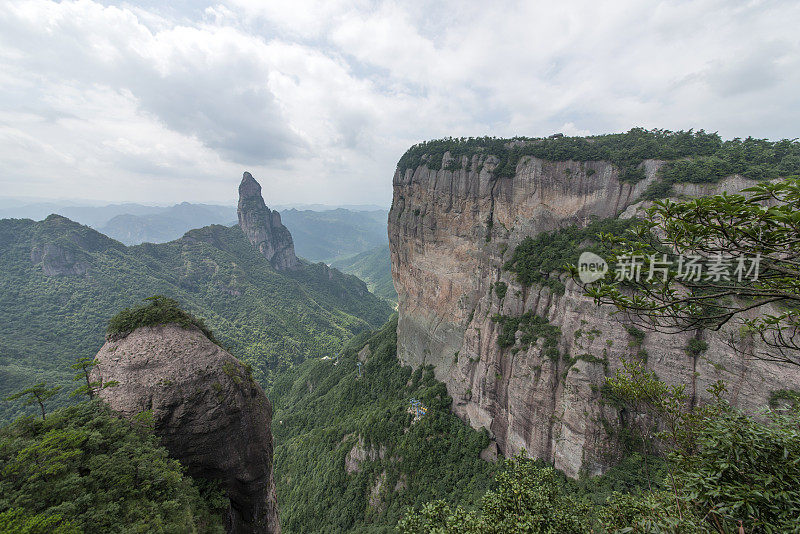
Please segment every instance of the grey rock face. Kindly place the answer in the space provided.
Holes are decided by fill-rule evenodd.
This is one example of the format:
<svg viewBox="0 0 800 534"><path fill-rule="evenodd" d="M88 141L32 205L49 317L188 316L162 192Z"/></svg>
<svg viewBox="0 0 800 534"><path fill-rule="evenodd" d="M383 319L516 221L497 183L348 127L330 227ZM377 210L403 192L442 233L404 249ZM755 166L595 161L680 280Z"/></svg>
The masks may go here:
<svg viewBox="0 0 800 534"><path fill-rule="evenodd" d="M47 243L39 245L34 245L31 251L31 259L32 263L37 264L41 263L43 273L47 276L54 276L83 275L87 273L90 267L88 259L82 251L55 244Z"/></svg>
<svg viewBox="0 0 800 534"><path fill-rule="evenodd" d="M37 225L37 229L31 243L31 249L30 260L35 265L40 265L43 272L46 276L58 277L63 276L79 276L86 275L92 267L92 253L99 252L113 248L124 250L125 246L85 226L74 222L60 215L52 214Z"/></svg>
<svg viewBox="0 0 800 534"><path fill-rule="evenodd" d="M647 333L640 347L635 345L619 316L611 316L611 308L599 308L568 280L565 295L552 294L548 288L522 286L502 267L524 237L574 224L585 225L593 216L605 218L638 211L640 195L654 179L661 162L645 161L646 178L634 186L620 181L617 169L605 162L550 162L528 157L521 159L513 177L493 177L495 158L478 154L455 171L433 171L424 166L394 174L394 198L388 221L394 284L399 296L398 356L405 365L433 364L436 377L447 385L455 413L476 428L487 427L502 453L508 456L525 449L530 455L548 460L573 477L583 470L590 474L602 473L613 461L614 445L605 433L601 420L615 420L617 413L600 402L600 385L627 359L635 358L641 349L647 352L647 367L668 383L685 384L693 402L700 402L713 382L724 379L736 405L753 412L765 406L771 391L800 385L800 370L750 359L748 355L768 350L749 339L738 339L740 354L725 345L726 336L739 335L735 324L720 332L702 332L709 349L696 358L685 351L690 335ZM490 319L494 314L519 315L531 310L562 330L558 350L575 358L587 354L608 364L588 358L570 362L549 360L540 343L515 353L498 347L499 326ZM714 185L686 193L709 194L748 186L741 177L732 177ZM490 287L499 280L509 284L505 297L501 300Z"/></svg>
<svg viewBox="0 0 800 534"><path fill-rule="evenodd" d="M261 186L249 172L245 172L239 187L239 200L237 209L239 224L250 242L269 260L276 269L281 270L293 269L301 265L295 254L291 232L282 224L279 212L270 210L265 204L261 192Z"/></svg>
<svg viewBox="0 0 800 534"><path fill-rule="evenodd" d="M280 533L272 465L271 405L261 389L241 362L209 340L197 329L184 329L174 324L150 328L139 328L123 339L107 342L97 354L98 364L93 371L96 379L119 381L118 386L102 390L100 397L125 418L132 418L145 411L152 410L155 432L173 457L185 465L190 476L221 481L230 496L230 510L225 524L229 533Z"/></svg>

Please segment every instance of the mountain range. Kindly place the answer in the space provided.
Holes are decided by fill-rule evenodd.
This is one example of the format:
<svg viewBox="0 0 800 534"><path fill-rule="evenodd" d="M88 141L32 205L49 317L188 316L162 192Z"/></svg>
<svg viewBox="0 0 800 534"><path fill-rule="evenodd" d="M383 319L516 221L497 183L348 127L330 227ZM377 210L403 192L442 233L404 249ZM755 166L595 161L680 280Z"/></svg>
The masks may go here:
<svg viewBox="0 0 800 534"><path fill-rule="evenodd" d="M296 268L279 272L249 241L239 226L212 225L190 231L177 240L159 244L147 243L129 247L99 232L59 215L52 215L39 222L28 219L0 219L0 396L39 379L46 379L55 384L69 384L69 364L77 358L92 355L103 340L106 322L118 310L138 304L144 298L159 294L177 299L187 310L204 318L230 352L253 365L255 377L267 385L276 371L310 358L335 354L352 335L382 325L392 311L386 302L370 293L363 281L322 264L300 260ZM7 419L19 413L12 404L0 405L0 418Z"/></svg>

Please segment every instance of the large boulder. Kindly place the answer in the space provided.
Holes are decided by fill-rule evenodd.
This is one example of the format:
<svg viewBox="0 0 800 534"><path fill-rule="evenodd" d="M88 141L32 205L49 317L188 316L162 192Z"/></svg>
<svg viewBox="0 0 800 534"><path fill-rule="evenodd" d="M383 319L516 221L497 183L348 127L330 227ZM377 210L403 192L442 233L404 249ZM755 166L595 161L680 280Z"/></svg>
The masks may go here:
<svg viewBox="0 0 800 534"><path fill-rule="evenodd" d="M129 419L151 412L154 430L170 454L185 465L190 476L221 481L230 496L230 510L225 524L229 533L280 533L272 467L271 405L259 385L253 380L247 367L204 335L200 329L169 324L155 327L140 327L121 339L109 339L97 354L98 365L93 370L95 380L118 381L117 386L100 390L100 397L119 413Z"/></svg>

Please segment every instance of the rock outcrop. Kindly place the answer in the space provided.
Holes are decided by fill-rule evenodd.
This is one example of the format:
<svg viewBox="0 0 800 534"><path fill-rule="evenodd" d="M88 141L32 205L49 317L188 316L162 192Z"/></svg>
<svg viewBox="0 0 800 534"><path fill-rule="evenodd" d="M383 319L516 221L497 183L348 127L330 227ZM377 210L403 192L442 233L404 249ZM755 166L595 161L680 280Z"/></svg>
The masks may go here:
<svg viewBox="0 0 800 534"><path fill-rule="evenodd" d="M598 308L568 279L563 296L541 286L523 287L503 266L524 237L574 224L585 225L592 217L607 218L633 214L640 205L639 197L656 176L660 161L644 161L645 179L633 185L620 180L619 170L607 162L546 161L530 157L521 158L512 177L494 175L498 159L482 153L448 166L451 157L446 153L440 170L430 170L426 165L395 172L393 205L389 217L392 274L399 297L398 358L413 367L432 363L437 378L447 384L455 413L476 428L486 427L505 456L522 451L551 462L571 476L602 473L612 461L608 451L613 448L601 422L619 417L613 409L602 403L600 389L605 378L619 368L622 360L647 354L647 366L669 383L685 384L694 402L701 399L710 383L724 379L737 405L754 411L765 406L772 390L798 387L800 371L751 359L730 349L722 340L730 331L698 333L709 348L698 356L686 350L691 334L673 335L647 333L642 340L633 338L623 323L606 308ZM560 328L559 353L572 355L568 360L548 358L540 342L520 351L501 350L497 341L500 326L491 319L496 314L519 316L531 310ZM737 176L715 184L695 186L679 192L697 195L739 190L748 183ZM491 287L500 280L508 285L502 299ZM749 341L738 348L747 353L760 349Z"/></svg>
<svg viewBox="0 0 800 534"><path fill-rule="evenodd" d="M35 244L31 251L31 261L35 264L41 264L42 272L47 276L55 277L59 276L80 275L86 274L90 268L89 258L81 250L53 243Z"/></svg>
<svg viewBox="0 0 800 534"><path fill-rule="evenodd" d="M270 210L266 205L261 194L261 186L249 172L245 172L239 187L239 198L237 211L239 224L248 239L272 264L278 270L284 270L296 268L301 264L295 254L293 241L290 231L282 224L279 212Z"/></svg>
<svg viewBox="0 0 800 534"><path fill-rule="evenodd" d="M131 419L151 410L155 432L172 456L185 465L190 476L220 481L229 493L230 506L225 528L231 533L279 533L280 529L272 468L271 405L260 387L251 377L249 371L242 363L208 339L199 329L170 324L156 327L140 327L122 339L107 341L97 355L98 364L93 371L95 380L118 381L118 386L101 390L100 397L124 417Z"/></svg>
<svg viewBox="0 0 800 534"><path fill-rule="evenodd" d="M40 265L43 273L47 276L53 277L86 275L92 267L92 260L90 253L99 252L114 248L120 250L126 249L122 244L99 233L88 227L72 221L62 216L55 214L51 214L40 223L32 239L30 258L33 265Z"/></svg>

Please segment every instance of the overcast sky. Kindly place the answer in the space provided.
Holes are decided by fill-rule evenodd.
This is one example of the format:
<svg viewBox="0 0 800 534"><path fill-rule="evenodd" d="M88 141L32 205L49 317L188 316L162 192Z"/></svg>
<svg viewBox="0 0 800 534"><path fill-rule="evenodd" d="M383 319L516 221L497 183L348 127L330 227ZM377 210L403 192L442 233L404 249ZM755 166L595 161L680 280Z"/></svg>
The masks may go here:
<svg viewBox="0 0 800 534"><path fill-rule="evenodd" d="M626 131L634 126L717 131L726 138L750 135L775 139L800 135L800 2L715 0L685 2L609 1L427 1L237 0L222 3L145 1L141 3L36 1L4 1L0 10L0 195L149 202L207 201L231 204L242 172L249 169L262 184L267 203L390 203L392 174L399 156L416 141L444 136L594 134Z"/></svg>

